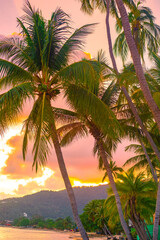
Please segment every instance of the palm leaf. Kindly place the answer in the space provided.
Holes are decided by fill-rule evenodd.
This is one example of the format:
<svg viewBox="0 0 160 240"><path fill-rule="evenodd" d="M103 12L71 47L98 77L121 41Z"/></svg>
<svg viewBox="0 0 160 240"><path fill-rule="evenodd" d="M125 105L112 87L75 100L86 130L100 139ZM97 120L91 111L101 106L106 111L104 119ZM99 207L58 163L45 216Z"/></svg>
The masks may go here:
<svg viewBox="0 0 160 240"><path fill-rule="evenodd" d="M79 139L80 138L84 137L88 135L88 131L86 126L80 122L76 122L74 123L62 126L61 128L57 129L57 132L60 137L61 141L61 146L65 146L69 144L75 140Z"/></svg>
<svg viewBox="0 0 160 240"><path fill-rule="evenodd" d="M69 54L73 52L74 54L74 50L82 50L82 48L84 45L84 37L85 37L93 32L93 29L96 24L87 24L76 30L75 31L66 41L63 45L62 47L56 56L55 61L56 66L56 70L60 70L61 67L66 65L66 64L68 61Z"/></svg>
<svg viewBox="0 0 160 240"><path fill-rule="evenodd" d="M33 151L34 156L33 167L36 166L36 170L37 170L39 165L43 165L46 163L47 157L49 153L50 138L51 134L50 129L50 125L55 122L54 121L53 115L52 108L44 93L44 94L37 99L27 120L25 121L24 126L24 130L23 151L23 158L25 159L27 148L29 138L33 139L34 143L32 153Z"/></svg>
<svg viewBox="0 0 160 240"><path fill-rule="evenodd" d="M27 62L31 62L31 59L30 59L28 54L25 52L25 48L23 38L19 35L16 36L8 38L6 37L1 37L0 40L0 52L1 56L4 56L8 61L8 59L14 63L15 64L19 65L19 66L24 68L27 67ZM32 64L34 64L33 61Z"/></svg>
<svg viewBox="0 0 160 240"><path fill-rule="evenodd" d="M101 69L101 64L96 61L86 60L82 60L82 61L74 63L63 69L59 72L59 75L62 79L64 86L68 84L73 82L78 85L82 85L82 84L96 94L98 94L99 81L100 77Z"/></svg>
<svg viewBox="0 0 160 240"><path fill-rule="evenodd" d="M79 115L77 113L70 110L59 108L53 108L55 119L58 124L68 123L72 123L78 120L79 119Z"/></svg>
<svg viewBox="0 0 160 240"><path fill-rule="evenodd" d="M11 62L7 61L3 59L0 59L0 72L1 76L0 83L0 87L2 87L15 86L16 84L23 83L27 81L32 81L32 75L27 71Z"/></svg>
<svg viewBox="0 0 160 240"><path fill-rule="evenodd" d="M1 114L1 120L2 118L10 119L11 122L14 121L14 120L23 109L24 104L26 100L32 97L33 97L33 88L31 84L29 83L23 83L14 87L8 91L0 95L0 110L2 114L3 112L3 116Z"/></svg>
<svg viewBox="0 0 160 240"><path fill-rule="evenodd" d="M83 87L72 84L70 84L66 91L67 100L69 103L80 115L87 116L88 120L90 117L92 120L99 129L101 129L104 134L106 134L106 133L113 138L117 138L118 133L119 135L120 126L113 113L109 108L109 107L102 102L98 97L85 88ZM110 126L109 128L107 127Z"/></svg>

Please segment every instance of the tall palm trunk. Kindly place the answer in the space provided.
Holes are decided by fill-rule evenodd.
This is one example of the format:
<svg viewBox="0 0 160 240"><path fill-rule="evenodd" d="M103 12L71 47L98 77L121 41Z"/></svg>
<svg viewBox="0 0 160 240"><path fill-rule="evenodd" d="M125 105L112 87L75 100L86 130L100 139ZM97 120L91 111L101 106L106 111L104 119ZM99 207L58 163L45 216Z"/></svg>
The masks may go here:
<svg viewBox="0 0 160 240"><path fill-rule="evenodd" d="M150 144L153 150L156 154L160 162L160 153L158 149L151 136L144 125L141 119L135 106L132 101L132 100L129 95L126 88L123 86L121 86L121 89L127 100L129 106L135 118L142 130ZM110 31L109 20L109 10L110 0L106 0L107 2L107 9L106 22L107 36L108 40L109 50L110 55L113 67L117 74L119 74L119 73L115 59L113 52L112 43L111 35ZM149 165L152 165L151 161L150 160ZM153 169L153 166L152 167Z"/></svg>
<svg viewBox="0 0 160 240"><path fill-rule="evenodd" d="M148 240L149 238L145 230L143 223L139 221L133 217L131 217L131 220L135 229L136 229L136 231L140 239L144 240Z"/></svg>
<svg viewBox="0 0 160 240"><path fill-rule="evenodd" d="M125 87L123 85L121 88L127 100L129 106L137 122L141 128L142 131L145 135L152 148L156 155L159 161L160 161L160 153L150 134L147 130L142 121L135 106L132 101ZM151 160L149 164L150 165L152 165Z"/></svg>
<svg viewBox="0 0 160 240"><path fill-rule="evenodd" d="M129 47L133 61L137 77L138 77L141 88L147 103L154 117L160 131L160 110L156 104L152 96L145 78L139 55L135 42L131 33L131 31L130 27L127 13L122 0L116 0L116 3L118 7L121 17L125 35L127 43ZM160 213L160 180L159 183L157 195L156 209L155 214L155 219L153 233L153 240L157 240L158 236L158 228Z"/></svg>
<svg viewBox="0 0 160 240"><path fill-rule="evenodd" d="M132 240L132 237L128 226L124 218L124 217L123 213L120 199L116 186L111 169L109 164L108 161L106 153L103 142L101 133L96 127L94 124L95 123L90 122L89 125L90 132L92 136L93 136L97 143L99 152L103 162L105 168L107 172L110 184L112 189L115 196L116 204L120 219L121 224L124 231L126 235L128 240Z"/></svg>
<svg viewBox="0 0 160 240"><path fill-rule="evenodd" d="M157 118L154 116L160 129L160 116L159 112L160 112L152 97L144 76L143 69L141 65L139 54L132 36L130 28L127 14L123 4L122 0L116 0L117 5L119 9L122 18L122 22L125 26L127 20L127 27L125 27L124 32L125 30L126 39L130 49L131 48L133 44L133 49L131 53L134 55L136 54L134 52L136 48L136 50L137 56L133 58L135 58L134 64L137 76L142 86L144 81L147 85L146 89L148 90L150 98L152 99L151 104L148 106L152 105L152 101L153 102L155 103L153 105L156 112L156 116L159 115L158 120L157 122ZM143 123L139 116L138 112L131 99L125 87L123 85L121 88L128 102L130 108L136 120L144 133L157 156L160 162L160 154L158 149L149 133L143 124ZM114 70L115 70L117 74L119 74L114 55L113 53L111 36L110 32L109 19L109 10L110 0L106 0L107 6L106 25L107 31L107 35L109 47L109 51ZM155 220L153 232L153 240L157 240L158 232L158 228L160 213L160 180L159 182L157 196L156 208L155 215ZM127 33L129 33L129 41L131 38L131 44L129 45L128 41L128 37ZM140 65L141 74L139 74L139 67ZM148 165L152 165L151 160ZM141 80L141 76L142 74L143 78ZM120 11L121 7L123 9ZM151 159L146 159L149 160Z"/></svg>
<svg viewBox="0 0 160 240"><path fill-rule="evenodd" d="M127 13L122 0L116 0L116 3L118 7L121 17L125 35L127 43L129 47L133 61L136 73L137 76L143 93L147 103L152 112L160 131L160 110L154 100L152 96L146 80L144 74L142 66L140 59L140 55L139 54L134 40L132 35L130 27Z"/></svg>
<svg viewBox="0 0 160 240"><path fill-rule="evenodd" d="M146 240L150 239L149 238L145 230L145 228L144 221L140 219L141 218L137 215L136 206L136 201L135 197L131 197L130 201L129 199L130 211L130 217L133 224L136 230L137 234L138 234L140 239Z"/></svg>
<svg viewBox="0 0 160 240"><path fill-rule="evenodd" d="M83 239L83 240L87 240L89 239L85 230L82 224L78 214L77 204L76 201L72 186L71 185L66 168L61 149L58 138L57 133L55 126L52 125L52 139L54 146L58 162L61 173L63 178L68 195L70 202L74 218L75 221L77 225L80 232L81 236Z"/></svg>
<svg viewBox="0 0 160 240"><path fill-rule="evenodd" d="M99 151L101 157L105 168L107 172L110 184L112 188L113 192L115 196L116 204L118 211L120 219L121 224L123 228L128 240L132 240L132 238L131 234L129 230L129 228L124 218L124 217L121 204L120 199L116 186L110 166L108 162L107 157L103 144L102 140L100 138L96 138L97 142Z"/></svg>

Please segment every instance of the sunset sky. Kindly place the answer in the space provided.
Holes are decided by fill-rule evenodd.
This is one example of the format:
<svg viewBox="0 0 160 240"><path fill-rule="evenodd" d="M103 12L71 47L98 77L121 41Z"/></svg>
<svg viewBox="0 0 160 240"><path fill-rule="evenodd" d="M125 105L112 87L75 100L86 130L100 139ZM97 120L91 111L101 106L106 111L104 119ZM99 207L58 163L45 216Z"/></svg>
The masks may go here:
<svg viewBox="0 0 160 240"><path fill-rule="evenodd" d="M34 168L32 171L32 158L31 148L30 144L29 147L26 161L24 162L22 158L22 144L23 136L21 132L22 125L20 122L19 125L10 128L4 137L0 138L0 199L12 196L21 196L39 191L44 189L53 190L63 189L64 185L59 171L54 150L50 154L47 165L43 169L39 169L38 173L36 173ZM70 15L73 22L72 27L77 28L85 24L92 23L98 23L93 34L89 35L86 39L86 44L83 50L91 54L91 56L95 57L100 49L104 49L109 62L107 39L106 41L105 15L100 13L98 10L91 16L89 16L80 11L80 2L77 0L30 0L31 5L41 9L44 17L49 20L51 14L57 7L61 7L64 11ZM96 184L100 183L103 177L103 172L98 170L98 160L93 155L92 150L94 142L91 136L85 139L81 139L62 149L70 178L73 185L77 186L82 184L86 185L91 184ZM5 35L7 36L19 31L17 27L16 18L21 16L23 13L22 9L24 2L23 0L1 0L0 15L0 35ZM123 164L128 157L132 155L132 153L125 153L124 148L128 142L125 140L118 148L117 152L115 153L114 158L119 166ZM159 10L159 0L148 0L144 3L151 8L156 18L157 24L160 24L160 16L158 20ZM111 18L111 26L113 38L115 39L114 22ZM24 115L29 111L29 103L26 107ZM118 59L118 66L121 67L120 59ZM23 120L26 119L22 115Z"/></svg>

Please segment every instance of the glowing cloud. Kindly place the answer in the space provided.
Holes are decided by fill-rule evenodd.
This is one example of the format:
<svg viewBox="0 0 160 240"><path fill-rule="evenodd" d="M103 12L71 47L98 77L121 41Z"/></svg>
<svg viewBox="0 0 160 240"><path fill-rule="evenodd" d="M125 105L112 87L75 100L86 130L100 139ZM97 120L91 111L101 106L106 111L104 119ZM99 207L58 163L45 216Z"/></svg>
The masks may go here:
<svg viewBox="0 0 160 240"><path fill-rule="evenodd" d="M19 186L25 186L30 183L34 183L35 182L37 186L43 186L45 185L45 181L49 178L54 174L54 171L47 167L41 168L41 172L40 170L41 175L40 177L36 177L32 178L31 177L27 179L10 179L10 178L9 174L2 174L2 169L7 166L6 162L10 155L13 154L13 153L16 148L16 145L15 147L11 146L8 143L9 140L16 136L20 136L22 135L21 131L22 127L22 124L19 124L9 129L6 133L4 137L0 137L0 154L1 158L0 165L0 173L1 171L0 180L0 192L4 193L5 194L15 195L15 191L18 190ZM20 164L21 168L25 168L25 164L23 163Z"/></svg>
<svg viewBox="0 0 160 240"><path fill-rule="evenodd" d="M16 190L18 190L18 189L20 185L24 187L25 186L30 183L34 183L34 182L39 186L43 186L45 185L45 181L49 178L54 174L54 171L46 167L44 168L42 168L42 176L40 177L34 178L30 178L26 180L24 179L18 179L20 180L12 179L8 179L7 175L0 175L0 191L6 194L9 194L14 195Z"/></svg>
<svg viewBox="0 0 160 240"><path fill-rule="evenodd" d="M108 182L98 183L82 183L81 181L77 180L73 180L73 187L84 187L82 186L88 187L92 186L93 187L101 185L105 185L109 183Z"/></svg>
<svg viewBox="0 0 160 240"><path fill-rule="evenodd" d="M21 135L21 131L22 125L20 124L14 127L10 128L6 133L4 137L0 137L0 154L1 158L0 165L0 172L1 170L5 165L6 167L6 161L8 158L10 153L11 155L13 148L8 145L7 142L10 138L17 135Z"/></svg>

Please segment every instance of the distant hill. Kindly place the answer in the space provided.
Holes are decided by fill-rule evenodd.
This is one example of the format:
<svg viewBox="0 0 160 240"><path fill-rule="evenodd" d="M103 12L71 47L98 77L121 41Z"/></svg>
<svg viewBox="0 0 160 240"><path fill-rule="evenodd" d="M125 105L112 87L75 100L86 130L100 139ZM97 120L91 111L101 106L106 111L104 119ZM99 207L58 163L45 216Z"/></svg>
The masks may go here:
<svg viewBox="0 0 160 240"><path fill-rule="evenodd" d="M62 190L60 191L42 191L31 195L27 195L23 197L19 198L11 198L3 200L0 200L0 220L12 220L21 216L23 216L24 212L27 213L28 217L31 217L35 215L40 215L46 218L51 218L55 219L61 217L63 218L68 216L72 217L72 213L67 194L66 190ZM78 187L74 188L74 190L77 201L79 213L81 214L85 205L90 201L94 199L106 199L107 195L106 188L107 190L107 185L101 185L103 186L91 187Z"/></svg>

